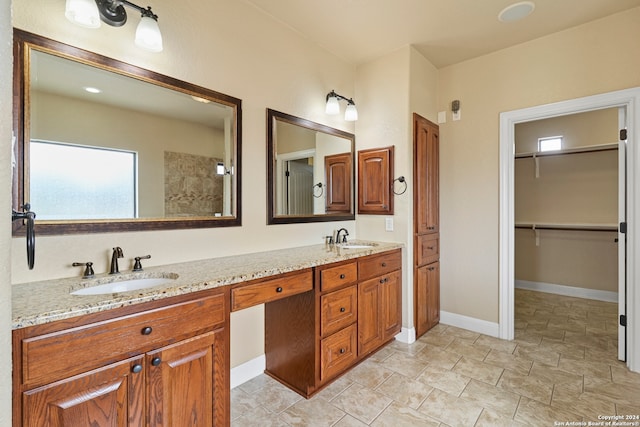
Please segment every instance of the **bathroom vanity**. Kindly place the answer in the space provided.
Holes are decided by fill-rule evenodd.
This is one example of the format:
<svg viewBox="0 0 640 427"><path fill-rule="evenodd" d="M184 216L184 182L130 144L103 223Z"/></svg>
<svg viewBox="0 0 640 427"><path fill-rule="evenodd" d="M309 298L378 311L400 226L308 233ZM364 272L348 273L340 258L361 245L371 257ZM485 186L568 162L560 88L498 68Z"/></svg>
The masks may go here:
<svg viewBox="0 0 640 427"><path fill-rule="evenodd" d="M148 268L135 277L157 277L168 272L174 277L168 284L134 291L87 296L71 295L77 288L96 285L112 279L103 275L89 280L72 278L16 285L13 298L13 361L14 425L19 426L160 426L175 425L224 426L230 423L229 404L229 324L230 312L265 303L265 348L267 373L307 398L393 338L401 329L401 244L379 243L372 246L345 248L334 245L318 245Z"/></svg>

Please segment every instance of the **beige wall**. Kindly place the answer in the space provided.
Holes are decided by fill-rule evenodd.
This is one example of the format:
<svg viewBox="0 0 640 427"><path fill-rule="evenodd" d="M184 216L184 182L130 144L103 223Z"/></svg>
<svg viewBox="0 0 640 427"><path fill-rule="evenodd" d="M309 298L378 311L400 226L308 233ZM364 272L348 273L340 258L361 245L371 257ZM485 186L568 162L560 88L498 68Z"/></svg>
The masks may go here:
<svg viewBox="0 0 640 427"><path fill-rule="evenodd" d="M492 322L498 322L499 288L498 284L499 152L499 116L502 112L627 88L640 86L640 58L638 41L640 37L640 7L629 11L439 70L439 87L438 105L440 110L448 110L451 100L460 99L462 120L440 125L441 151L441 305L443 310ZM623 65L617 65L622 55L628 61Z"/></svg>
<svg viewBox="0 0 640 427"><path fill-rule="evenodd" d="M324 113L325 96L332 89L345 94L353 93L355 69L243 2L231 0L200 2L197 8L184 8L180 2L163 2L153 6L158 16L164 39L164 50L161 54L146 53L133 45L137 16L130 14L132 22L118 29L104 25L98 30L89 30L72 25L64 18L64 1L30 2L15 2L14 26L224 93L242 99L243 125L243 162L242 227L151 232L100 234L85 236L38 236L35 270L27 270L24 254L24 239L12 239L12 281L16 284L37 280L80 275L79 271L69 265L76 260L93 260L96 272L106 271L109 258L109 249L115 245L122 246L127 260L136 255L150 253L149 266L272 249L320 243L322 236L343 225L355 232L354 222L302 224L266 226L266 108L272 108L350 132L354 132L354 124ZM263 306L233 313L231 323L232 367L264 353Z"/></svg>
<svg viewBox="0 0 640 427"><path fill-rule="evenodd" d="M0 77L0 108L0 162L3 166L0 170L0 201L1 209L8 214L11 207L11 168L9 167L11 160L12 114L12 88L11 79L5 76L12 76L12 61L3 58L12 58L11 2L7 0L0 0L0 59ZM11 221L8 215L4 215L0 221L0 426L7 427L11 425L12 400L11 395L11 271Z"/></svg>

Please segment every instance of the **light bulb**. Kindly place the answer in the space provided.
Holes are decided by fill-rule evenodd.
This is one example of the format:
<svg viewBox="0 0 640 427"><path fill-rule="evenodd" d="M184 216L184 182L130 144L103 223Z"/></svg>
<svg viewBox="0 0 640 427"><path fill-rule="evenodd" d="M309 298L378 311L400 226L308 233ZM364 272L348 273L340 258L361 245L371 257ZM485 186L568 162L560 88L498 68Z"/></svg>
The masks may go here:
<svg viewBox="0 0 640 427"><path fill-rule="evenodd" d="M138 47L154 52L161 52L163 48L162 36L156 20L150 17L143 16L140 21L136 30L135 43Z"/></svg>
<svg viewBox="0 0 640 427"><path fill-rule="evenodd" d="M75 24L88 28L98 28L101 24L98 8L94 0L66 0L66 4L65 15L67 19Z"/></svg>

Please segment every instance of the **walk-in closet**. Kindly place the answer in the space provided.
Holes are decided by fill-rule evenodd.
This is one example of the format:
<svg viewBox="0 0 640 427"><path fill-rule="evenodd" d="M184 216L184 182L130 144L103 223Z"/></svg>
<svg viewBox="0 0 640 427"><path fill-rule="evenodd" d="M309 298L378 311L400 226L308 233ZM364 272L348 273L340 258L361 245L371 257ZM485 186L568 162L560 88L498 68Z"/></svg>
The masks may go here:
<svg viewBox="0 0 640 427"><path fill-rule="evenodd" d="M610 108L528 122L518 123L515 130L515 288L618 303L620 246L618 240L620 198L624 196L624 175L620 175L619 122L619 108ZM516 319L519 305L516 292ZM608 328L617 328L614 321Z"/></svg>

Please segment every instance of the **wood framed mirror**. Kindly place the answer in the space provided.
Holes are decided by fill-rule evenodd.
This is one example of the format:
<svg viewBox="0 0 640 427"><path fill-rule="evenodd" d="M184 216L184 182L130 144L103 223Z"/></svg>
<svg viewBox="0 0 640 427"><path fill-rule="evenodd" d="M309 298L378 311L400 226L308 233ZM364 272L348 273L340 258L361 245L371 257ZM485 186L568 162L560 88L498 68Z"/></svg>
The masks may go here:
<svg viewBox="0 0 640 427"><path fill-rule="evenodd" d="M241 226L241 100L221 93L20 30L14 29L14 141L13 208L19 211L26 202L36 214L35 229L39 235ZM16 236L24 233L24 225L15 221L13 231Z"/></svg>
<svg viewBox="0 0 640 427"><path fill-rule="evenodd" d="M354 163L355 135L350 133L267 108L267 224L278 224L354 220Z"/></svg>

